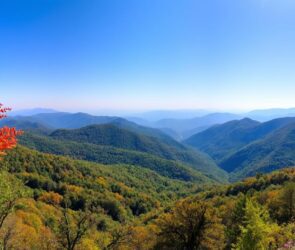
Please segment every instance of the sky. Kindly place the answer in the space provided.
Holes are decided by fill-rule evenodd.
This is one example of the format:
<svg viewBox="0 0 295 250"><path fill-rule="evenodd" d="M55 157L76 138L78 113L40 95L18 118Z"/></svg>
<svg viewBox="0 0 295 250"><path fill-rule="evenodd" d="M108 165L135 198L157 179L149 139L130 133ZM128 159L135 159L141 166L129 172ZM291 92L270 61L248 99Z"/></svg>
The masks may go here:
<svg viewBox="0 0 295 250"><path fill-rule="evenodd" d="M0 101L16 109L44 107L68 111L97 110L136 110L181 109L243 110L279 107L284 108L295 107L295 1L291 0L25 0L0 0Z"/></svg>

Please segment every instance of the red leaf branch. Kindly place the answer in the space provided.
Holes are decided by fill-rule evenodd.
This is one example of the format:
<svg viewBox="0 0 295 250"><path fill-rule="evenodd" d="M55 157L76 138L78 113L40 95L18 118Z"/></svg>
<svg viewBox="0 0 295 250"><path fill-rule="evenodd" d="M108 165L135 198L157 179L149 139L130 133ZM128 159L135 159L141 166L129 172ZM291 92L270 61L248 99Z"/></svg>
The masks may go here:
<svg viewBox="0 0 295 250"><path fill-rule="evenodd" d="M21 135L24 132L20 130L16 130L15 128L3 127L5 128L0 128L0 156L5 154L5 152L3 151L8 150L14 148L17 144L17 136ZM3 108L3 104L0 103L0 119L2 119L6 117L7 116L6 113L12 109L4 107Z"/></svg>

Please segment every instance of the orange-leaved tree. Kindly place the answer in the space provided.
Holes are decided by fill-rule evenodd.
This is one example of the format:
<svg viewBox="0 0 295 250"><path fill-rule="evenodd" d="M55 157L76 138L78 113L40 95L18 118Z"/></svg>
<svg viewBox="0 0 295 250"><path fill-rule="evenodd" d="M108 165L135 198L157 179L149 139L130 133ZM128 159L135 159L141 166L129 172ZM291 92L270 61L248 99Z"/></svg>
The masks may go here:
<svg viewBox="0 0 295 250"><path fill-rule="evenodd" d="M17 143L17 136L22 134L23 132L14 128L10 128L5 126L6 127L0 128L0 156L5 154L5 151L11 149L15 147ZM4 105L0 103L0 120L6 117L7 116L6 113L12 109L8 108L7 108L3 106Z"/></svg>

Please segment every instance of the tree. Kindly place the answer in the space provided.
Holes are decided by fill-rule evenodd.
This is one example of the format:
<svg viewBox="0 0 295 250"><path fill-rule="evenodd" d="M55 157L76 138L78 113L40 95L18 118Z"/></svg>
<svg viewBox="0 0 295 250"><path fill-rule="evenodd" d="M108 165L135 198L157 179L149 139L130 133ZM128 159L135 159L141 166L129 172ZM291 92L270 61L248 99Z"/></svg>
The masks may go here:
<svg viewBox="0 0 295 250"><path fill-rule="evenodd" d="M128 249L132 250L153 249L155 242L155 235L153 231L153 226L138 226L124 225L126 226L121 225L111 230L110 235L108 242L103 248L105 250L111 250Z"/></svg>
<svg viewBox="0 0 295 250"><path fill-rule="evenodd" d="M284 184L283 188L279 190L275 190L273 193L268 206L269 206L271 217L275 219L279 224L290 223L295 222L295 183L293 182L288 182Z"/></svg>
<svg viewBox="0 0 295 250"><path fill-rule="evenodd" d="M62 208L62 216L60 222L58 234L59 234L59 241L61 246L65 249L70 250L74 250L81 242L85 237L87 233L95 223L94 215L90 210L82 211L83 210L75 211L68 209L68 202L66 199L65 204L65 208Z"/></svg>
<svg viewBox="0 0 295 250"><path fill-rule="evenodd" d="M284 222L295 221L295 184L294 182L290 182L290 183L285 184L279 199L281 205L280 208L281 206L283 220Z"/></svg>
<svg viewBox="0 0 295 250"><path fill-rule="evenodd" d="M123 245L127 245L130 241L132 237L132 227L130 226L119 226L121 227L114 228L111 233L110 236L110 240L106 247L105 246L105 250L114 250L118 249Z"/></svg>
<svg viewBox="0 0 295 250"><path fill-rule="evenodd" d="M158 236L158 241L156 249L182 249L186 250L207 249L222 249L224 244L223 237L223 228L218 217L217 216L214 209L210 208L209 204L202 202L192 202L184 200L176 204L173 210L169 213L165 214L158 219L157 223L156 223L159 229Z"/></svg>
<svg viewBox="0 0 295 250"><path fill-rule="evenodd" d="M231 249L232 245L236 244L237 240L241 233L241 227L243 224L244 226L243 221L245 214L246 203L247 199L245 195L243 195L236 203L234 208L231 214L227 215L228 219L228 221L226 224L227 226L225 231L227 240L227 244L226 249Z"/></svg>
<svg viewBox="0 0 295 250"><path fill-rule="evenodd" d="M14 129L16 128L3 127L5 128L0 128L0 156L5 154L5 151L9 149L11 149L15 147L17 143L17 136L22 134L22 131L18 130ZM3 104L0 103L0 120L6 117L6 113L12 109L4 107L3 108Z"/></svg>
<svg viewBox="0 0 295 250"><path fill-rule="evenodd" d="M246 203L244 220L243 222L245 226L241 226L241 234L236 245L236 249L243 250L263 250L269 249L274 240L273 237L273 233L278 230L278 226L276 224L272 224L270 221L268 212L261 206L257 203L248 198L247 197Z"/></svg>
<svg viewBox="0 0 295 250"><path fill-rule="evenodd" d="M25 189L22 183L9 174L4 172L0 172L0 225L0 230L3 225L4 222L8 215L12 212L14 207L19 199L25 195Z"/></svg>
<svg viewBox="0 0 295 250"><path fill-rule="evenodd" d="M39 200L48 204L50 204L56 206L60 204L62 202L63 198L60 194L56 193L51 191L52 192L45 192L40 196L38 200Z"/></svg>
<svg viewBox="0 0 295 250"><path fill-rule="evenodd" d="M0 180L1 178L0 187L0 229L3 225L4 221L15 205L17 200L22 196L21 190L23 190L21 183L15 180L9 175L4 173L0 173ZM23 131L18 131L14 128L3 127L5 128L0 128L0 156L5 154L5 150L11 149L16 146L17 142L16 136L21 134ZM0 120L6 117L6 113L12 109L6 108L0 102Z"/></svg>

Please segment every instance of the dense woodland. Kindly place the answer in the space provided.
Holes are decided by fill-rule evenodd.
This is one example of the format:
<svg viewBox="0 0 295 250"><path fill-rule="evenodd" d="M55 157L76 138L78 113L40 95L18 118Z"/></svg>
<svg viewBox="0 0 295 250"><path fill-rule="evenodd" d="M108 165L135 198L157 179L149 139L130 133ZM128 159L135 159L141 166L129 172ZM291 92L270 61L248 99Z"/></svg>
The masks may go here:
<svg viewBox="0 0 295 250"><path fill-rule="evenodd" d="M0 216L2 245L4 249L279 249L288 249L288 245L294 244L295 226L294 220L295 210L295 168L290 168L267 175L258 175L236 184L206 187L185 182L167 179L149 170L144 171L133 166L108 166L72 160L68 158L40 153L20 147L10 152L1 162L1 187Z"/></svg>
<svg viewBox="0 0 295 250"><path fill-rule="evenodd" d="M160 132L128 124L121 120L118 125L98 125L72 130L56 130L43 125L25 120L19 121L25 131L24 135L16 129L5 127L0 130L0 180L0 245L2 249L65 249L70 250L119 249L173 249L177 250L212 249L238 249L242 250L269 249L295 249L295 168L287 164L284 169L268 173L253 172L251 177L228 184L227 173L220 169L211 175L204 168L215 170L217 166L209 156L173 140ZM284 133L280 129L257 142L252 143L251 147L268 140L279 134L280 146L290 147L289 155L280 162L286 161L293 151L293 125L288 123ZM259 125L247 120L252 129ZM273 144L267 142L270 147L279 140L272 140ZM16 146L18 137L22 145ZM239 145L232 139L232 145ZM116 136L111 135L115 130Z"/></svg>

